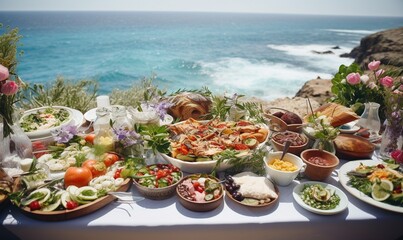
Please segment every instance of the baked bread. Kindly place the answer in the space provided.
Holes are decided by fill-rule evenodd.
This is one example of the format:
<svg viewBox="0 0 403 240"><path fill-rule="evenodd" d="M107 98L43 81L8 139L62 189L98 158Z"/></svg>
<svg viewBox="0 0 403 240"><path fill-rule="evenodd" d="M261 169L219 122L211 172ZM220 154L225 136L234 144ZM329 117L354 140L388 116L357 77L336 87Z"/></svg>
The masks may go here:
<svg viewBox="0 0 403 240"><path fill-rule="evenodd" d="M367 140L361 137L355 136L353 136L349 134L340 134L334 141L335 144L338 149L346 151L357 152L370 152L374 151L374 145Z"/></svg>
<svg viewBox="0 0 403 240"><path fill-rule="evenodd" d="M356 120L360 118L359 117L352 109L336 103L327 103L318 108L313 112L318 113L318 115L323 115L327 116L330 120L330 124L334 127L338 127L342 125ZM307 115L304 119L306 120L310 115Z"/></svg>
<svg viewBox="0 0 403 240"><path fill-rule="evenodd" d="M183 121L191 118L198 120L202 118L202 116L208 114L211 104L211 100L205 97L200 94L188 92L183 92L179 94L172 97L167 100L173 104L168 110L168 113L175 118Z"/></svg>

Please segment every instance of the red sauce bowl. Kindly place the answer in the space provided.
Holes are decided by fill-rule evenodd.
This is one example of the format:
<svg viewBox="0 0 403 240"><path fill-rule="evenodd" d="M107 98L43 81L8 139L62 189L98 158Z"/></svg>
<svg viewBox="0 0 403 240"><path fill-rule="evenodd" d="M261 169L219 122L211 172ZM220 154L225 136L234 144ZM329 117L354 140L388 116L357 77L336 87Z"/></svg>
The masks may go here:
<svg viewBox="0 0 403 240"><path fill-rule="evenodd" d="M324 180L330 176L339 164L339 159L333 154L329 152L323 150L313 149L304 150L301 154L301 158L306 165L307 165L304 173L309 179L313 180L320 181Z"/></svg>

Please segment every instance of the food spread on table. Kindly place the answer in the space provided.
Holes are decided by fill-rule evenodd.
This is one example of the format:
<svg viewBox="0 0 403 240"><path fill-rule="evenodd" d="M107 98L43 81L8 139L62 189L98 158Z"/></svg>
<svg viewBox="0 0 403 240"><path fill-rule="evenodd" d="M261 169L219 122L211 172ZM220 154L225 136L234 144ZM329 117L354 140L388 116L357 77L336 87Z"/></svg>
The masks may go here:
<svg viewBox="0 0 403 240"><path fill-rule="evenodd" d="M394 164L381 163L376 165L369 166L361 163L357 168L347 173L347 174L350 179L348 184L370 197L376 201L383 202L393 205L403 207L403 194L402 190L403 186L403 173L398 170L398 165Z"/></svg>
<svg viewBox="0 0 403 240"><path fill-rule="evenodd" d="M304 203L314 208L324 210L328 210L335 209L338 205L340 201L340 198L332 189L326 188L319 184L311 184L313 185L306 184L300 194L300 196Z"/></svg>
<svg viewBox="0 0 403 240"><path fill-rule="evenodd" d="M268 135L268 129L260 125L253 124L252 122L246 121L232 122L234 121L220 121L216 119L209 121L199 121L192 119L185 120L186 121L170 126L171 156L180 160L185 161L196 162L211 161L215 155L217 155L227 149L237 151L248 151L257 148L259 144L264 142Z"/></svg>
<svg viewBox="0 0 403 240"><path fill-rule="evenodd" d="M26 132L31 132L39 130L44 130L59 126L71 118L69 111L63 108L58 108L48 107L46 108L39 109L36 111L34 111L24 116L20 121L20 125L22 129Z"/></svg>
<svg viewBox="0 0 403 240"><path fill-rule="evenodd" d="M198 203L203 203L207 202L212 201L219 198L223 194L221 184L215 179L207 175L201 174L198 174L189 176L182 181L178 186L178 193L184 198L190 201Z"/></svg>

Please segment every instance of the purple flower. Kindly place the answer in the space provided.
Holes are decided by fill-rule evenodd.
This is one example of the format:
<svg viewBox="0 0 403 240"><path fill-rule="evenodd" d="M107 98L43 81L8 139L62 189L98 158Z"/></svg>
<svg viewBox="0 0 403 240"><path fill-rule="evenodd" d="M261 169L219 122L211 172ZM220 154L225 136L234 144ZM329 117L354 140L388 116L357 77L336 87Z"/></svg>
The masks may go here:
<svg viewBox="0 0 403 240"><path fill-rule="evenodd" d="M154 107L161 120L164 120L165 116L167 113L168 108L170 108L173 104L170 102L166 101L162 101L158 103L159 104L154 105Z"/></svg>
<svg viewBox="0 0 403 240"><path fill-rule="evenodd" d="M68 143L77 133L77 127L73 125L67 125L63 126L59 129L52 131L51 133L57 143Z"/></svg>
<svg viewBox="0 0 403 240"><path fill-rule="evenodd" d="M128 147L137 144L141 144L142 142L141 135L137 133L137 132L133 130L129 130L121 128L117 129L115 129L113 130L117 141L121 143L123 146L124 147Z"/></svg>

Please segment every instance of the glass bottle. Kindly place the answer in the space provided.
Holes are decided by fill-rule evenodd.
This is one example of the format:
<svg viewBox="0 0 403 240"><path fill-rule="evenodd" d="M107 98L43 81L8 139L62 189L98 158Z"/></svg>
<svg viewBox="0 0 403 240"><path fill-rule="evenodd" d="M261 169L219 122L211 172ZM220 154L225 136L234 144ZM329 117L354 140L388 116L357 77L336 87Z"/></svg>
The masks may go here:
<svg viewBox="0 0 403 240"><path fill-rule="evenodd" d="M387 159L391 157L391 153L395 150L403 150L403 126L399 125L394 125L392 124L388 121L386 121L386 127L382 135L382 138L379 152L381 157Z"/></svg>
<svg viewBox="0 0 403 240"><path fill-rule="evenodd" d="M362 127L368 129L371 135L371 137L375 137L379 136L380 126L381 128L381 123L379 115L379 112L380 104L373 102L363 104L365 105L365 109L360 119L357 124L357 125Z"/></svg>
<svg viewBox="0 0 403 240"><path fill-rule="evenodd" d="M107 108L103 107L101 108L97 108L96 113L97 117L94 123L94 131L95 135L94 142L95 145L102 146L105 150L106 151L112 151L114 147L113 133L110 124L110 112Z"/></svg>
<svg viewBox="0 0 403 240"><path fill-rule="evenodd" d="M129 118L125 107L123 106L115 106L113 107L112 108L112 117L113 125L114 129L119 129L132 130L133 128L133 124L131 120Z"/></svg>

